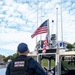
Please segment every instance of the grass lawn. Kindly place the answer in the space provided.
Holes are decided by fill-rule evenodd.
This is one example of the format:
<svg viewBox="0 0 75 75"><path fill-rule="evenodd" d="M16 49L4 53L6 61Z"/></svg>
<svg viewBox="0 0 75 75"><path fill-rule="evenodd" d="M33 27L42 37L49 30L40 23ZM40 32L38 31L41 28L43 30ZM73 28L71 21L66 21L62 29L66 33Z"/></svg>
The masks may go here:
<svg viewBox="0 0 75 75"><path fill-rule="evenodd" d="M66 61L62 61L62 64L66 67L70 69L75 69L75 65L74 62Z"/></svg>
<svg viewBox="0 0 75 75"><path fill-rule="evenodd" d="M69 69L75 69L75 64L74 63L70 63L69 65L69 61L62 61L63 66L68 68ZM48 65L48 60L44 59L41 61L41 66L46 67L47 69ZM51 60L51 67L52 69L55 65L55 61L53 60Z"/></svg>
<svg viewBox="0 0 75 75"><path fill-rule="evenodd" d="M41 65L44 67L48 67L48 60L44 59L41 61ZM51 60L51 67L52 69L55 65L55 61L53 60Z"/></svg>

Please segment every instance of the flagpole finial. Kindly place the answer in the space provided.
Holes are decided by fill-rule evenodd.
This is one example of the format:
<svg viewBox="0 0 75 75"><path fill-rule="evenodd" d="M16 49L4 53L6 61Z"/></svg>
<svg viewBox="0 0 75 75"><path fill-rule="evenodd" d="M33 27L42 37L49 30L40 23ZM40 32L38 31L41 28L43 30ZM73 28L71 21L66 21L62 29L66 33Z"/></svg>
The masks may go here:
<svg viewBox="0 0 75 75"><path fill-rule="evenodd" d="M51 21L54 22L54 20Z"/></svg>
<svg viewBox="0 0 75 75"><path fill-rule="evenodd" d="M58 8L59 7L55 8L58 9Z"/></svg>

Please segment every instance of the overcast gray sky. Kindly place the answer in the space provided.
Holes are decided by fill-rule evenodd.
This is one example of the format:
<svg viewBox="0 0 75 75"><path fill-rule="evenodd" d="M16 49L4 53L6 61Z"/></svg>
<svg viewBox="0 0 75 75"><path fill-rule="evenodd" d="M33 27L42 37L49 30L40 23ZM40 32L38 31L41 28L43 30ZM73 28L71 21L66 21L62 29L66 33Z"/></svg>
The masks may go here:
<svg viewBox="0 0 75 75"><path fill-rule="evenodd" d="M58 8L58 40L61 40L61 1L62 3L62 21L63 29L62 27L63 31L63 40L68 42L70 43L74 43L75 41L75 28L74 30L75 26L75 0L0 0L0 54L9 55L15 53L17 49L17 45L21 42L24 42L28 44L30 51L34 51L34 50L36 43L36 38L35 36L32 40L31 36L38 26L47 19L49 19L50 31L50 33L56 33L56 22L57 22L56 18L57 14L56 16L57 11L56 8ZM45 35L43 33L42 35L42 39L45 39ZM38 24L37 21L37 11L38 13ZM38 34L38 40L40 39L39 36L40 37ZM52 23L52 20L54 20L54 23ZM51 26L52 28L53 26L53 32L52 30Z"/></svg>

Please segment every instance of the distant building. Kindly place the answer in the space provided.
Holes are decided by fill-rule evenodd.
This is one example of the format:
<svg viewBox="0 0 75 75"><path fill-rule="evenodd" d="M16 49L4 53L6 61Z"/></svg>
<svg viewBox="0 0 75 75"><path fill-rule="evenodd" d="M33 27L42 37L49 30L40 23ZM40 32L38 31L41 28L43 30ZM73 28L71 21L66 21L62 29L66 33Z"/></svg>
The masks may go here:
<svg viewBox="0 0 75 75"><path fill-rule="evenodd" d="M4 63L3 58L0 58L0 65L3 65Z"/></svg>

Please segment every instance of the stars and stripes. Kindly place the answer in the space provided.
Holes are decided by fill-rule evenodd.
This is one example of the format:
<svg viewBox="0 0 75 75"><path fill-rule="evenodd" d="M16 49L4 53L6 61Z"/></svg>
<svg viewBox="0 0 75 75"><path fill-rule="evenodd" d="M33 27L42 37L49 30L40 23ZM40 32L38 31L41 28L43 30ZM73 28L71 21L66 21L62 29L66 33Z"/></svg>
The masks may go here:
<svg viewBox="0 0 75 75"><path fill-rule="evenodd" d="M31 36L33 39L36 35L40 34L49 32L48 31L48 20L47 20L43 22L36 30Z"/></svg>

